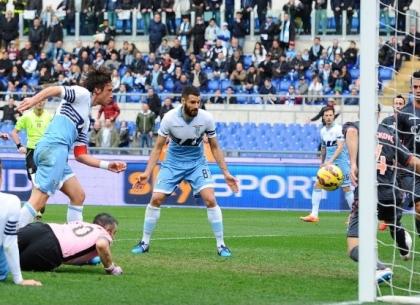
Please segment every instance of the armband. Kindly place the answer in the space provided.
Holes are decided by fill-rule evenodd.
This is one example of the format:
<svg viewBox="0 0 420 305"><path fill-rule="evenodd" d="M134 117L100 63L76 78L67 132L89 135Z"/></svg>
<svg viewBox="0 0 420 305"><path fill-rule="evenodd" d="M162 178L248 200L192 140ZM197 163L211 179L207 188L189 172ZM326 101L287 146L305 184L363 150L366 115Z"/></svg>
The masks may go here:
<svg viewBox="0 0 420 305"><path fill-rule="evenodd" d="M21 149L19 148L23 147L21 143L18 143L17 145L16 143L17 149Z"/></svg>
<svg viewBox="0 0 420 305"><path fill-rule="evenodd" d="M99 168L108 170L110 162L101 160L100 163Z"/></svg>
<svg viewBox="0 0 420 305"><path fill-rule="evenodd" d="M83 146L75 146L74 149L74 154L76 157L81 155L88 154L86 145L81 145Z"/></svg>

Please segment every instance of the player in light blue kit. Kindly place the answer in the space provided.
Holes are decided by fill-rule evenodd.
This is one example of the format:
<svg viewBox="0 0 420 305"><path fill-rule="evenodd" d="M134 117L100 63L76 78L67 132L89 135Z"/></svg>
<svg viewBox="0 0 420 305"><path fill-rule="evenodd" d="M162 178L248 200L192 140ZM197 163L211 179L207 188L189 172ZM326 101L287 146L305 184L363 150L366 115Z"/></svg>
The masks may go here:
<svg viewBox="0 0 420 305"><path fill-rule="evenodd" d="M347 154L344 150L344 138L342 130L342 126L335 122L335 114L333 108L326 108L323 114L323 118L326 124L320 131L322 144L321 151L322 160L320 167L333 164L339 167L342 171L344 180L341 186L348 204L351 210L354 199L354 195L350 186L351 182L349 177L350 169L348 161L349 159ZM312 196L312 211L310 215L304 217L300 217L300 219L306 222L313 222L317 223L319 220L318 215L320 203L322 199L322 190L318 182L316 182L313 189Z"/></svg>
<svg viewBox="0 0 420 305"><path fill-rule="evenodd" d="M97 105L106 106L112 96L112 84L110 74L105 68L90 68L85 81L83 87L77 86L68 87L62 86L57 86L46 88L31 98L27 98L16 108L20 111L28 109L42 101L54 97L60 97L61 101L51 122L38 142L34 152L34 163L38 167L34 182L34 187L29 201L22 206L19 223L21 228L33 221L37 214L45 205L49 197L53 195L59 189L70 198L67 214L67 221L83 221L83 204L85 197L84 191L78 180L67 163L70 150L74 147L74 154L77 161L92 167L105 169L117 173L125 170L127 164L120 162L110 162L98 160L87 153L87 134L90 122L89 117L90 108Z"/></svg>
<svg viewBox="0 0 420 305"><path fill-rule="evenodd" d="M212 153L224 176L227 183L232 191L238 192L237 180L230 174L227 167L216 137L215 123L211 114L200 108L200 92L195 86L187 86L182 91L181 101L182 107L169 111L163 118L158 131L158 137L152 152L145 172L140 175L132 188L141 189L149 180L152 172L157 163L168 135L172 140L166 153L166 158L162 164L155 183L152 198L146 209L144 223L143 237L139 244L131 252L135 254L148 252L151 235L160 216L160 207L164 200L175 191L182 180L186 180L191 186L196 197L201 196L207 207L207 215L216 239L218 256L230 257L231 253L224 243L222 213L220 208L217 204L214 192L214 183L205 158L203 147L203 136L207 134Z"/></svg>

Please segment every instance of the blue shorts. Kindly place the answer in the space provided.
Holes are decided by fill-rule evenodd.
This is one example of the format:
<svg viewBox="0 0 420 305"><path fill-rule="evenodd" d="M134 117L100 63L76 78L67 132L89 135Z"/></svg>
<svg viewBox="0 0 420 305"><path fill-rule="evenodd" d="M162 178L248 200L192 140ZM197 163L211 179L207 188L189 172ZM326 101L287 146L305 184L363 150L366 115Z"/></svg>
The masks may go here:
<svg viewBox="0 0 420 305"><path fill-rule="evenodd" d="M67 180L74 176L74 174L68 164L68 147L63 145L49 146L45 146L41 145L36 147L34 155L34 161L37 168L34 184L36 188L50 196L54 195L57 189L60 189Z"/></svg>
<svg viewBox="0 0 420 305"><path fill-rule="evenodd" d="M350 167L348 162L342 162L344 163L333 164L339 167L342 172L343 176L343 180L344 180L341 186L342 188L347 187L348 187L351 185L350 174Z"/></svg>
<svg viewBox="0 0 420 305"><path fill-rule="evenodd" d="M4 281L7 277L10 271L6 258L4 251L3 246L0 245L0 281Z"/></svg>
<svg viewBox="0 0 420 305"><path fill-rule="evenodd" d="M194 197L199 198L202 190L206 188L214 188L214 182L207 164L205 161L200 160L196 162L182 162L176 163L167 161L163 162L160 169L155 183L153 192L163 193L169 196L171 194L178 188L183 179L188 182L193 190Z"/></svg>

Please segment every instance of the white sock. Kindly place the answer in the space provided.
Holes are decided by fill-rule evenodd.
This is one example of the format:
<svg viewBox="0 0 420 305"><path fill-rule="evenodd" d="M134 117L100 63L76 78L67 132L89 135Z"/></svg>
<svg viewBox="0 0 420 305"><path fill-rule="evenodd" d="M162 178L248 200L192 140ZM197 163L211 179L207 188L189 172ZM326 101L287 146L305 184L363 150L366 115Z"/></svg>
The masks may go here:
<svg viewBox="0 0 420 305"><path fill-rule="evenodd" d="M142 240L145 244L149 244L150 242L151 236L154 230L156 224L160 217L160 213L161 209L148 204L145 214L144 225L143 236Z"/></svg>
<svg viewBox="0 0 420 305"><path fill-rule="evenodd" d="M28 224L33 222L37 214L36 210L29 204L31 203L26 202L21 209L20 213L19 224L19 228L23 228L24 227Z"/></svg>
<svg viewBox="0 0 420 305"><path fill-rule="evenodd" d="M320 203L322 199L322 191L323 190L314 188L312 194L312 210L311 215L315 217L318 217Z"/></svg>
<svg viewBox="0 0 420 305"><path fill-rule="evenodd" d="M67 222L82 221L83 221L83 206L73 206L69 204L68 206L67 215Z"/></svg>
<svg viewBox="0 0 420 305"><path fill-rule="evenodd" d="M207 208L207 211L208 219L211 225L216 239L217 247L219 247L223 245L225 245L223 235L223 223L222 214L221 210L219 206L218 206L211 208Z"/></svg>
<svg viewBox="0 0 420 305"><path fill-rule="evenodd" d="M351 211L352 207L354 200L354 193L351 189L349 192L345 193L345 198L347 202L350 209Z"/></svg>

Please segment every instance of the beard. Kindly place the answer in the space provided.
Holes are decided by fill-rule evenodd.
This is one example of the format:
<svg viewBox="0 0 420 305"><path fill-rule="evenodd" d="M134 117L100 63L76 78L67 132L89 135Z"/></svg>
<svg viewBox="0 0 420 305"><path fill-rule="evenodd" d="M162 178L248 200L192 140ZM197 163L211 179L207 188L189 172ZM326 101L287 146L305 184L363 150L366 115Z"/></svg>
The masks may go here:
<svg viewBox="0 0 420 305"><path fill-rule="evenodd" d="M198 113L198 109L190 109L186 107L183 107L186 109L184 109L187 116L192 117L196 117Z"/></svg>

